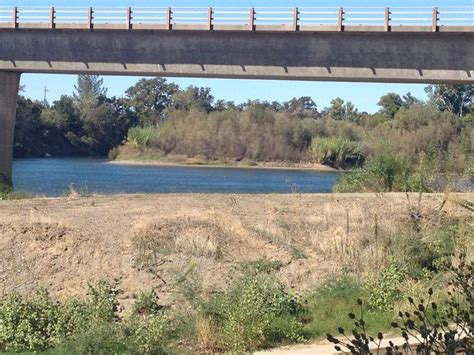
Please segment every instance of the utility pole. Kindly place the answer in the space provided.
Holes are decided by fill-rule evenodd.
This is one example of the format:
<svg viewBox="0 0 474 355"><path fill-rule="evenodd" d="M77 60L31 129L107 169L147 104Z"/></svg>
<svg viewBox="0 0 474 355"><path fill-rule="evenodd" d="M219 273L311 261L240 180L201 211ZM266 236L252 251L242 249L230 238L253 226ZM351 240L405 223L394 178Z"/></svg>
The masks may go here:
<svg viewBox="0 0 474 355"><path fill-rule="evenodd" d="M46 85L44 88L44 104L47 105L48 105L47 98L47 93L50 91L46 88L48 87Z"/></svg>

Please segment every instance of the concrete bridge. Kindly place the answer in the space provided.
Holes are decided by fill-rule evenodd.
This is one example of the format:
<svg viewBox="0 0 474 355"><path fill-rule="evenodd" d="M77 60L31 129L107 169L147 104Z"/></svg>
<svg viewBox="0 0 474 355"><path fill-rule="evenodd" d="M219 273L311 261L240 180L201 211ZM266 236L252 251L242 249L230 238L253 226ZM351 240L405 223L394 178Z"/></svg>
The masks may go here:
<svg viewBox="0 0 474 355"><path fill-rule="evenodd" d="M474 6L445 8L351 8L253 8L249 9L231 8L124 8L120 9L0 8L0 173L6 181L11 180L13 136L16 101L21 73L49 73L237 78L379 82L434 83L474 84Z"/></svg>

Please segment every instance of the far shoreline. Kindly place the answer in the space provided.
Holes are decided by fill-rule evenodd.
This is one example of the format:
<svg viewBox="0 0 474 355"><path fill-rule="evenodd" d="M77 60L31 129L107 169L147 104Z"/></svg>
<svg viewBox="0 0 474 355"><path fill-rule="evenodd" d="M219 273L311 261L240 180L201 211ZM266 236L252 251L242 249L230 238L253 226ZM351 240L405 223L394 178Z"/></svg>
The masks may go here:
<svg viewBox="0 0 474 355"><path fill-rule="evenodd" d="M245 169L292 170L302 170L320 172L338 172L340 173L349 172L349 170L337 169L322 164L312 163L300 163L278 162L257 162L256 165L241 164L237 163L233 164L220 163L212 164L200 164L171 162L167 161L131 159L110 160L106 163L127 166L147 166L180 167L224 168Z"/></svg>

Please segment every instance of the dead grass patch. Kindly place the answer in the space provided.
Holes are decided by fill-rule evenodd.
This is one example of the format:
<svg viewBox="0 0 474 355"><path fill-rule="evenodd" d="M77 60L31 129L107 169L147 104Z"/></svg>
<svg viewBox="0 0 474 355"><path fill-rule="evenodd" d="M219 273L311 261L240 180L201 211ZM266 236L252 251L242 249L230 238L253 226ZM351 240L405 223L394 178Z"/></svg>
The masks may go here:
<svg viewBox="0 0 474 355"><path fill-rule="evenodd" d="M138 253L137 260L139 264L156 264L161 256L173 253L180 253L192 256L219 259L222 255L222 250L228 237L227 233L218 222L207 218L188 217L183 217L169 218L149 223L144 226L139 228L133 237L132 244Z"/></svg>

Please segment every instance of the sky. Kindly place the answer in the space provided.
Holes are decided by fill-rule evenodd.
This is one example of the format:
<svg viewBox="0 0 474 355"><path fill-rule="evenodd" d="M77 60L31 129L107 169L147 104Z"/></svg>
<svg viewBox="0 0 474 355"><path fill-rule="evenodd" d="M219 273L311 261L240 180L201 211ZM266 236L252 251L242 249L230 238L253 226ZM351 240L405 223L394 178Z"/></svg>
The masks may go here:
<svg viewBox="0 0 474 355"><path fill-rule="evenodd" d="M351 101L359 110L372 113L378 110L377 102L381 96L389 92L394 92L402 95L408 92L421 99L426 99L423 84L350 83L342 82L315 82L233 79L168 78L183 88L190 85L210 87L213 95L216 99L228 100L240 103L249 100L286 101L294 97L311 96L319 108L327 107L333 98L340 97L347 101ZM390 6L395 7L408 6L412 7L421 6L451 6L474 5L474 0L320 0L225 0L176 0L170 1L152 0L0 0L0 6L16 6L20 7L33 6L75 6L79 7L98 6L173 6L205 6L221 7L228 6L250 7L269 6L275 7L280 6L298 7L311 6ZM74 75L44 74L23 74L21 80L24 90L22 94L33 99L43 100L46 88L47 101L52 102L64 94L71 95L78 77ZM109 96L123 96L126 89L136 83L141 77L103 76L104 83L108 90Z"/></svg>

